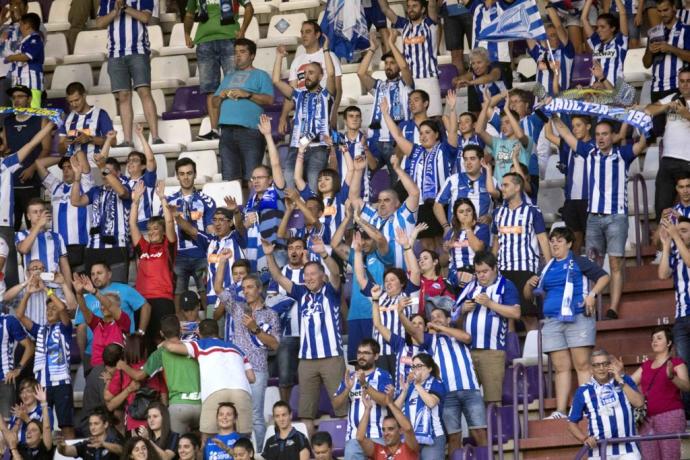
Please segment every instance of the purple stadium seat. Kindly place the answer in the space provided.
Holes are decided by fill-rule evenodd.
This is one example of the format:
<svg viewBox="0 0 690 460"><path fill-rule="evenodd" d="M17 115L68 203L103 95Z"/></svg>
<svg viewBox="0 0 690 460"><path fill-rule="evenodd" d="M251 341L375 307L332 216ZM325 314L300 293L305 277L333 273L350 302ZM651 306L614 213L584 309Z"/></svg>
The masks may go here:
<svg viewBox="0 0 690 460"><path fill-rule="evenodd" d="M63 110L67 115L70 111L69 106L66 100L66 98L62 97L56 98L46 98L43 102L43 107L50 109L58 109Z"/></svg>
<svg viewBox="0 0 690 460"><path fill-rule="evenodd" d="M328 432L331 435L333 443L333 457L341 457L344 455L345 439L347 432L347 419L330 419L319 422L318 431Z"/></svg>
<svg viewBox="0 0 690 460"><path fill-rule="evenodd" d="M513 359L521 357L521 352L518 334L514 332L508 332L506 336L506 367L508 367L509 363L512 363Z"/></svg>
<svg viewBox="0 0 690 460"><path fill-rule="evenodd" d="M475 447L471 446L465 446L461 448L455 450L450 456L449 460L469 460L475 458L474 451Z"/></svg>
<svg viewBox="0 0 690 460"><path fill-rule="evenodd" d="M456 67L452 64L442 64L438 66L439 72L439 81L441 92L441 96L445 97L448 90L453 88L452 80L458 76L458 71Z"/></svg>
<svg viewBox="0 0 690 460"><path fill-rule="evenodd" d="M501 435L502 441L501 443L504 444L510 440L513 436L514 423L513 422L513 410L512 406L501 406L496 409L501 412L501 427L502 431ZM498 433L498 427L495 412L491 417L493 445L499 444Z"/></svg>
<svg viewBox="0 0 690 460"><path fill-rule="evenodd" d="M320 392L317 413L317 417L324 415L328 415L331 417L335 417L335 413L331 401L330 396L325 386L322 384Z"/></svg>
<svg viewBox="0 0 690 460"><path fill-rule="evenodd" d="M274 99L272 104L265 107L265 111L274 111L281 112L282 108L285 98L283 94L274 86Z"/></svg>
<svg viewBox="0 0 690 460"><path fill-rule="evenodd" d="M274 142L278 143L283 140L284 136L278 132L278 128L280 120L281 113L279 108L277 111L267 111L266 114L271 120L272 131L272 135ZM282 159L281 157L281 164L284 164ZM280 152L280 146L279 149ZM287 155L287 149L286 152Z"/></svg>
<svg viewBox="0 0 690 460"><path fill-rule="evenodd" d="M194 118L201 118L207 114L206 100L206 96L200 92L200 86L178 87L175 93L171 110L163 113L161 118L164 120L187 119Z"/></svg>
<svg viewBox="0 0 690 460"><path fill-rule="evenodd" d="M589 86L591 80L592 54L588 53L584 53L582 54L576 54L573 62L573 66L571 76L571 89L579 85L584 86Z"/></svg>
<svg viewBox="0 0 690 460"><path fill-rule="evenodd" d="M267 385L267 387L272 387L270 386L278 387L279 385L279 378L277 377L269 377Z"/></svg>
<svg viewBox="0 0 690 460"><path fill-rule="evenodd" d="M531 402L538 399L538 380L539 376L537 365L526 367L527 379L527 389L528 401ZM513 391L514 391L512 383L513 370L512 366L507 368L504 378L502 401L504 405L511 405L513 402ZM516 391L518 392L518 401L522 404L523 398L523 387L522 380L518 378L518 387Z"/></svg>
<svg viewBox="0 0 690 460"><path fill-rule="evenodd" d="M299 402L299 385L295 385L291 391L289 402L290 406L292 410L292 417L293 421L298 420L299 416L298 412Z"/></svg>
<svg viewBox="0 0 690 460"><path fill-rule="evenodd" d="M289 221L288 222L288 229L293 228L303 228L305 224L304 217L303 213L299 210L295 210L290 217Z"/></svg>
<svg viewBox="0 0 690 460"><path fill-rule="evenodd" d="M390 187L390 177L387 170L379 169L372 175L370 183L371 195L371 201L375 203L378 199L379 192L386 189Z"/></svg>
<svg viewBox="0 0 690 460"><path fill-rule="evenodd" d="M71 336L70 345L70 364L81 364L81 357L76 335L76 328Z"/></svg>

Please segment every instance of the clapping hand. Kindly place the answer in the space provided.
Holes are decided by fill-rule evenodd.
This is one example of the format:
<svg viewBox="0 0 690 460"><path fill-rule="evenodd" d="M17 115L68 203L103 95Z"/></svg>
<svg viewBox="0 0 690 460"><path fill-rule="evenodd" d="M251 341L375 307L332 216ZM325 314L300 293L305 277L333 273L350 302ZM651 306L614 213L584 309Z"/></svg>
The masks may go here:
<svg viewBox="0 0 690 460"><path fill-rule="evenodd" d="M138 181L137 181L132 191L131 197L133 201L138 203L140 201L146 190L146 187L143 181L144 180L140 180Z"/></svg>
<svg viewBox="0 0 690 460"><path fill-rule="evenodd" d="M273 254L275 248L274 244L265 239L261 239L261 243L264 254L268 256L269 255Z"/></svg>

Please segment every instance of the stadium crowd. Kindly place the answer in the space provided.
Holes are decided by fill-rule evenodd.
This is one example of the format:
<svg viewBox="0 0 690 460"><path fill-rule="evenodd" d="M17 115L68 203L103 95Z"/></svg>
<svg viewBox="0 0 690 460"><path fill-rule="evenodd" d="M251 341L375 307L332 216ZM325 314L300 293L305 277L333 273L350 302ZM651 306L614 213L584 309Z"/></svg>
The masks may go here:
<svg viewBox="0 0 690 460"><path fill-rule="evenodd" d="M113 114L87 103L86 85L75 81L65 89L70 111L59 123L49 112L31 111L44 103L44 26L23 0L11 0L2 10L3 98L14 110L4 110L0 175L0 427L4 447L13 460L52 459L54 454L85 459L190 460L334 458L332 435L316 429L324 387L328 406L346 424L345 459L442 459L462 446L463 417L473 444L487 445L487 403L502 403L508 331L533 331L542 322L543 349L554 363L556 406L550 418L567 418L572 436L594 449L598 440L644 433L684 433L690 412L690 310L690 159L685 141L690 125L690 13L672 0L585 0L542 3L547 40L527 40L527 51L537 63L536 81L545 94L513 86L513 43L476 38L519 3L500 0L406 0L401 18L385 0L360 1L371 32L368 49L358 51L360 86L375 98L369 121L357 105L342 107L342 65L317 21L307 20L300 29L303 52L292 59L287 81L280 77L288 51L279 45L272 74L253 67L258 45L244 36L255 12L249 0L189 0L178 5L188 47L194 47L212 129L198 137L218 141L222 181L241 181L244 196L228 196L219 203L196 188L197 164L187 157L174 161L178 187L171 191L157 176L152 145L161 144L152 94L148 25L153 20L154 0L100 0L95 26L108 29L108 71L124 132L113 131ZM596 347L596 319L618 320L629 226L627 185L630 166L654 142L663 148L655 185L659 278L674 278L677 314L672 329L660 327L652 335L650 359L629 376L619 359ZM652 68L651 104L638 108L654 119L651 131L590 115L546 112L548 100L619 91L627 50L645 46L643 64ZM553 154L566 180L561 224L548 229L538 203L540 181ZM609 459L680 459L680 440L608 444ZM574 56L586 50L593 53L590 88L569 94ZM440 89L438 60L442 40L459 75L444 95ZM70 47L93 7L90 0L72 0ZM263 413L269 383L280 388L268 427ZM133 118L133 90L140 97L150 138ZM271 120L264 112L278 93L285 97L280 120ZM85 379L83 391L75 392L72 363L81 362ZM129 149L124 166L111 154L114 149ZM386 183L375 188L374 173L386 168ZM597 318L597 297L608 295L602 317ZM373 77L379 54L383 76ZM607 254L609 273L599 264ZM580 387L572 389L573 369Z"/></svg>

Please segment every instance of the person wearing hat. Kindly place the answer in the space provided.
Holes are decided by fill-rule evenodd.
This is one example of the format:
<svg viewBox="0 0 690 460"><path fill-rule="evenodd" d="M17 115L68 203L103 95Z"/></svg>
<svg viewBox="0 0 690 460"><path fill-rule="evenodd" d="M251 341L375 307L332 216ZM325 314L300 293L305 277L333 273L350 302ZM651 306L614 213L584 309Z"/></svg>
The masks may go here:
<svg viewBox="0 0 690 460"><path fill-rule="evenodd" d="M177 316L180 321L181 332L180 336L182 340L194 340L199 338L199 334L198 330L200 318L199 313L200 313L201 303L199 297L196 292L189 290L182 293L179 300L179 309L177 312Z"/></svg>

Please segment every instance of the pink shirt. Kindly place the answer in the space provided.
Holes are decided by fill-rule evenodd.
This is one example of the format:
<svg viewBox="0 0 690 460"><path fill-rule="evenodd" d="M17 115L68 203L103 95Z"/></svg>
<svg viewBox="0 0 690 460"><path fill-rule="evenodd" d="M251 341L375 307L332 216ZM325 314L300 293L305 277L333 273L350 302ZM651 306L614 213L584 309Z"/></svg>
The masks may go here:
<svg viewBox="0 0 690 460"><path fill-rule="evenodd" d="M680 390L668 378L666 372L666 364L655 369L651 367L654 360L647 360L642 365L642 372L641 376L640 389L647 401L647 409L648 415L652 416L674 410L684 408ZM683 359L676 357L670 358L674 368L684 363Z"/></svg>
<svg viewBox="0 0 690 460"><path fill-rule="evenodd" d="M93 315L89 325L93 332L91 364L93 366L103 364L103 360L102 355L105 347L113 342L124 346L125 335L129 333L130 327L130 317L123 311L120 315L120 319L107 323L100 317Z"/></svg>

